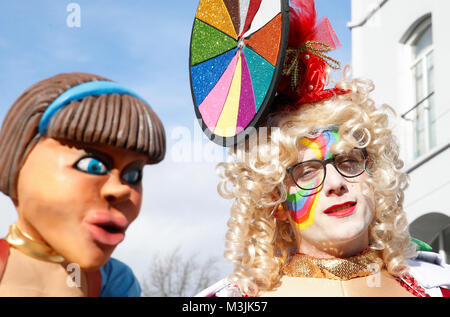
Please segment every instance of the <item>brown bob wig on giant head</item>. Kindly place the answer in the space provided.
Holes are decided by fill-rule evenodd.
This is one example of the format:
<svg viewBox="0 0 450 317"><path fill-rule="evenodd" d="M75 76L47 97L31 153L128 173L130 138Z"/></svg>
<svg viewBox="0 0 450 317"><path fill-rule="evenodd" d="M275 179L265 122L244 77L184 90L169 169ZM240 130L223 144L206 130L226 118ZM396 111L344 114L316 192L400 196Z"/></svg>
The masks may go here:
<svg viewBox="0 0 450 317"><path fill-rule="evenodd" d="M159 118L147 104L138 98L125 94L117 94L113 93L96 96L88 96L80 100L71 101L54 115L49 123L45 136L88 144L101 144L117 147L147 155L149 164L160 162L165 157L166 144L164 128ZM44 112L54 100L67 90L87 82L111 80L95 75L84 73L68 73L56 75L36 83L26 90L14 103L5 117L0 133L0 190L10 197L13 201L17 200L16 186L19 173L28 154L40 139L39 126Z"/></svg>

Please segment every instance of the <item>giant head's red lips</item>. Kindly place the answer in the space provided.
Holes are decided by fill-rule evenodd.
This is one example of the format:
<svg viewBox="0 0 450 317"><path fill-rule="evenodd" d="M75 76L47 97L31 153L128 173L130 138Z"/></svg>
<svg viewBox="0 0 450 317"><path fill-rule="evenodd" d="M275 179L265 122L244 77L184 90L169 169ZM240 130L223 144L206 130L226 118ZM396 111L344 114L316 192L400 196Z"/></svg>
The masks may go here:
<svg viewBox="0 0 450 317"><path fill-rule="evenodd" d="M125 236L125 232L129 224L127 219L122 215L117 217L113 217L110 213L104 212L94 212L87 217L86 222L87 227L90 234L93 239L101 244L112 246L116 246L118 244L123 240Z"/></svg>
<svg viewBox="0 0 450 317"><path fill-rule="evenodd" d="M357 205L358 204L354 201L348 201L346 202L341 204L337 204L330 207L323 211L327 216L342 217L349 215L353 213Z"/></svg>

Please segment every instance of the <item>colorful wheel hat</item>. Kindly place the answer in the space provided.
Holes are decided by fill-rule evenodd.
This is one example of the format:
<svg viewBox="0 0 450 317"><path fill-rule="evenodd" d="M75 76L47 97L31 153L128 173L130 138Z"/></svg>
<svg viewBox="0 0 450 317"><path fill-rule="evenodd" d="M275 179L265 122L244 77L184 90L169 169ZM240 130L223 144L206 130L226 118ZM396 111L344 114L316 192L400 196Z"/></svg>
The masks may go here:
<svg viewBox="0 0 450 317"><path fill-rule="evenodd" d="M191 89L196 115L206 136L217 144L224 146L232 146L241 142L258 127L271 109L275 95L281 93L303 102L317 101L335 95L335 91L323 91L326 65L332 66L330 60L337 63L324 54L337 46L338 42L331 27L328 22L325 29L331 33L323 43L323 21L317 25L314 4L312 0L257 0L200 0L192 31L190 51L190 71ZM314 69L308 67L311 60ZM324 66L317 70L319 64ZM311 71L315 72L311 79ZM290 62L285 66L285 60Z"/></svg>

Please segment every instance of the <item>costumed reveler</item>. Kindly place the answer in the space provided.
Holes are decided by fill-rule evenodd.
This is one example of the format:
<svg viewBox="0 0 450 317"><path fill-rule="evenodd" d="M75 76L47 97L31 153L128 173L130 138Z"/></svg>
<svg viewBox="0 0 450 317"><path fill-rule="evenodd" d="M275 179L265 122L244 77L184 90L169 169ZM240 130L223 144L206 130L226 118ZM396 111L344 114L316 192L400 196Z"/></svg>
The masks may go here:
<svg viewBox="0 0 450 317"><path fill-rule="evenodd" d="M408 182L399 153L397 142L392 132L390 121L396 115L389 106L377 107L368 95L375 88L371 81L359 79L349 80L346 67L343 80L335 83L333 88L327 89L328 67L339 68L339 63L328 56L328 52L340 45L327 18L317 20L314 2L310 0L298 0L289 2L289 34L282 72L268 112L259 119L257 132L240 138L236 137L227 161L217 165L221 180L218 189L223 198L233 199L226 237L225 257L234 263L234 270L230 276L198 294L198 296L444 296L449 294L450 268L437 253L421 251L426 246L410 237L403 204L404 192ZM256 44L257 33L243 40L237 38L240 55L237 64L247 62L253 82L253 90L256 100L259 83L250 49L264 53ZM238 36L245 34L249 15L269 7L267 1L233 1L223 1L229 12L237 7L242 11ZM206 111L207 102L215 92L211 91L203 103L199 102L197 72L200 67L193 64L191 74L193 79L194 101L207 127L206 133L212 140L216 133L225 138L230 136L207 124L210 117ZM232 112L230 95L234 90L233 81L229 89L229 95L223 105L217 125L223 124L222 118ZM236 121L241 123L243 100L252 90L243 90L246 81L242 75L240 100ZM208 22L204 17L206 2L201 0L196 19ZM232 21L236 27L236 18L230 13ZM236 134L246 127L237 127ZM243 75L247 70L241 65ZM273 5L279 2L270 0Z"/></svg>
<svg viewBox="0 0 450 317"><path fill-rule="evenodd" d="M111 257L112 252L124 238L126 230L139 214L142 197L142 176L144 165L159 163L165 156L165 133L162 123L144 99L128 89L97 75L82 73L68 73L54 76L32 85L16 100L5 117L0 134L0 190L11 198L16 208L18 216L17 222L12 224L6 237L0 240L0 296L140 296L141 290L137 279L127 265Z"/></svg>

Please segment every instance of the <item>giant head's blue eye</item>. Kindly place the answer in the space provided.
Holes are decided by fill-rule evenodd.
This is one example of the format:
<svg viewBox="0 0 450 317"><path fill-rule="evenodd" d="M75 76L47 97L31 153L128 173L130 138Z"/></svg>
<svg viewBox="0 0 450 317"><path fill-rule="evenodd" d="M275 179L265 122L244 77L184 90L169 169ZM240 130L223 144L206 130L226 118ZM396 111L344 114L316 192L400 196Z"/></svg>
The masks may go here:
<svg viewBox="0 0 450 317"><path fill-rule="evenodd" d="M124 182L134 185L140 182L142 178L142 169L139 167L134 167L128 169L123 172L121 177Z"/></svg>
<svg viewBox="0 0 450 317"><path fill-rule="evenodd" d="M85 157L81 159L75 164L75 167L81 171L91 174L99 175L103 175L107 174L108 170L106 166L103 162L96 158L92 157Z"/></svg>

